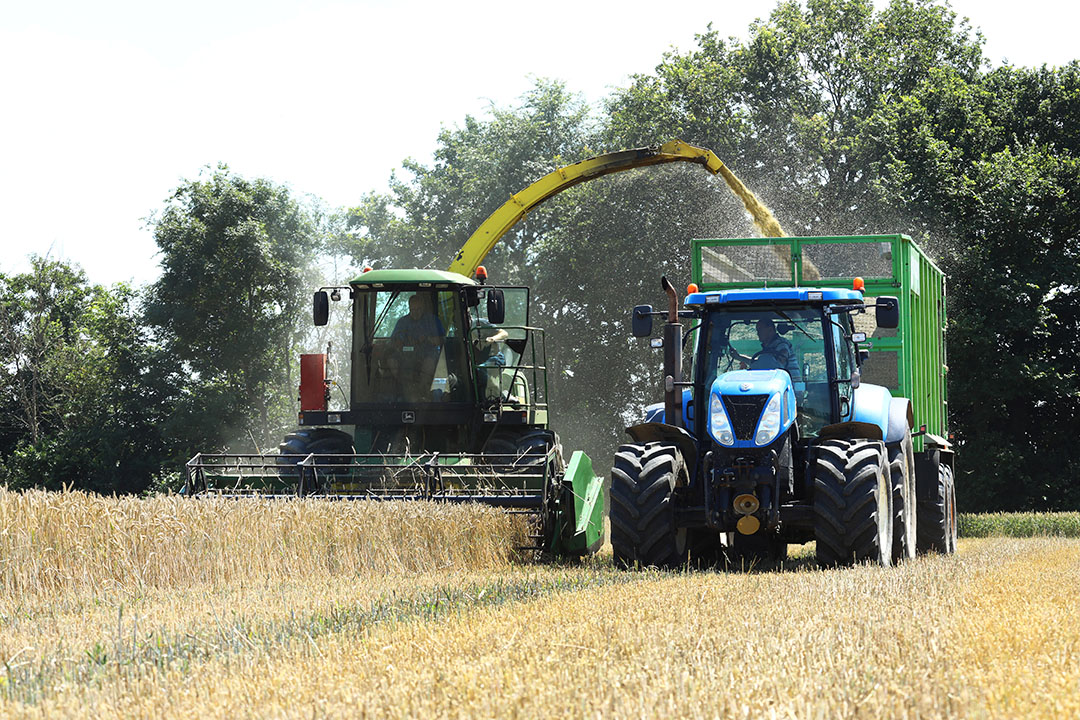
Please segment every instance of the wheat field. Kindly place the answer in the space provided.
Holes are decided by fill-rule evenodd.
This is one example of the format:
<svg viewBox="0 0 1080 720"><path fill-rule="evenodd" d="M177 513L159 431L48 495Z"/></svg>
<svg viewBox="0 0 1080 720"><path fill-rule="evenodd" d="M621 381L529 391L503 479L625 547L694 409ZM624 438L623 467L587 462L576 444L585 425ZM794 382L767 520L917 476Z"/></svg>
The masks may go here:
<svg viewBox="0 0 1080 720"><path fill-rule="evenodd" d="M617 572L603 555L579 566L524 563L513 552L523 530L514 520L488 508L326 502L234 503L167 498L133 499L0 492L0 717L282 717L604 717L801 718L1080 717L1080 623L1074 611L1080 594L1080 540L1059 537L963 540L955 557L928 556L895 568L818 570L804 547L782 568L758 572Z"/></svg>

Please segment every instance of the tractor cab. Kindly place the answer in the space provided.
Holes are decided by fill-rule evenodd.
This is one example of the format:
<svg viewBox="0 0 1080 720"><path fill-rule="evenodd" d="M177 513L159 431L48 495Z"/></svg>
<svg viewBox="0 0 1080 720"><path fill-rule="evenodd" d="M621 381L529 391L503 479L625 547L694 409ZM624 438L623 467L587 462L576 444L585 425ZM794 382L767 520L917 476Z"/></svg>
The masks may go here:
<svg viewBox="0 0 1080 720"><path fill-rule="evenodd" d="M758 433L757 423L770 397L776 394L785 411L782 415L797 422L799 438L816 437L824 427L851 419L853 408L853 390L859 386L858 351L849 310L862 308L862 296L852 290L791 291L792 297L777 300L775 290L768 293L771 297L764 305L761 291L744 290L692 294L687 299L687 307L699 308L703 315L696 331L696 349L692 374L704 397L692 399L698 407L709 408L713 396L717 397L729 420L731 442L720 444L735 447L768 445L775 433Z"/></svg>

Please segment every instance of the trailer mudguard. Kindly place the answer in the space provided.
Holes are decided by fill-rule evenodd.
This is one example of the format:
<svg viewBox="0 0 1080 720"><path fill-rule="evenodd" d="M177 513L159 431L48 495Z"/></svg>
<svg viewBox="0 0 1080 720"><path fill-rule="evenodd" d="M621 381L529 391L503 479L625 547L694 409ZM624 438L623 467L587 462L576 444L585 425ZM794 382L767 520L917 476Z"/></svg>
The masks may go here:
<svg viewBox="0 0 1080 720"><path fill-rule="evenodd" d="M604 508L603 479L595 475L590 458L581 450L573 452L563 482L563 495L555 521L555 530L551 550L556 555L581 555L595 553L602 544Z"/></svg>

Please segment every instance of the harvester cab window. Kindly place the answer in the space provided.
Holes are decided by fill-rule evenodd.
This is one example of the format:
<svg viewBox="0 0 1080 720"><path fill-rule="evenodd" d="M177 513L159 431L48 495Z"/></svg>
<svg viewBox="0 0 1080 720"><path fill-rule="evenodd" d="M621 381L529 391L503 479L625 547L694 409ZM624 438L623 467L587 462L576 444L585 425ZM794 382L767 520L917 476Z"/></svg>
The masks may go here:
<svg viewBox="0 0 1080 720"><path fill-rule="evenodd" d="M456 293L447 291L400 289L363 291L357 293L355 309L353 380L354 400L359 403L413 403L466 401L468 389L462 381L465 356L459 318L460 299Z"/></svg>
<svg viewBox="0 0 1080 720"><path fill-rule="evenodd" d="M528 289L503 287L505 306L505 317L501 324L492 323L487 315L486 288L479 289L479 303L470 309L470 340L472 344L474 369L481 400L485 402L510 401L525 405L528 401L528 388L524 372L523 355L526 351L529 337L528 324Z"/></svg>

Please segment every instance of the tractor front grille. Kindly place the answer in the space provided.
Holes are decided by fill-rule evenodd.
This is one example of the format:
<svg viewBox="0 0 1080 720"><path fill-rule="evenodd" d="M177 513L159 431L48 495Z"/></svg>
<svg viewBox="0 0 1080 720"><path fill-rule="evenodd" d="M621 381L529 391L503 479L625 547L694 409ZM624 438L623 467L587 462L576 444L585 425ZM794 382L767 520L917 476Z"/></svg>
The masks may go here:
<svg viewBox="0 0 1080 720"><path fill-rule="evenodd" d="M732 426L736 439L742 441L751 440L764 407L768 399L768 395L748 395L744 396L723 396L722 400Z"/></svg>

